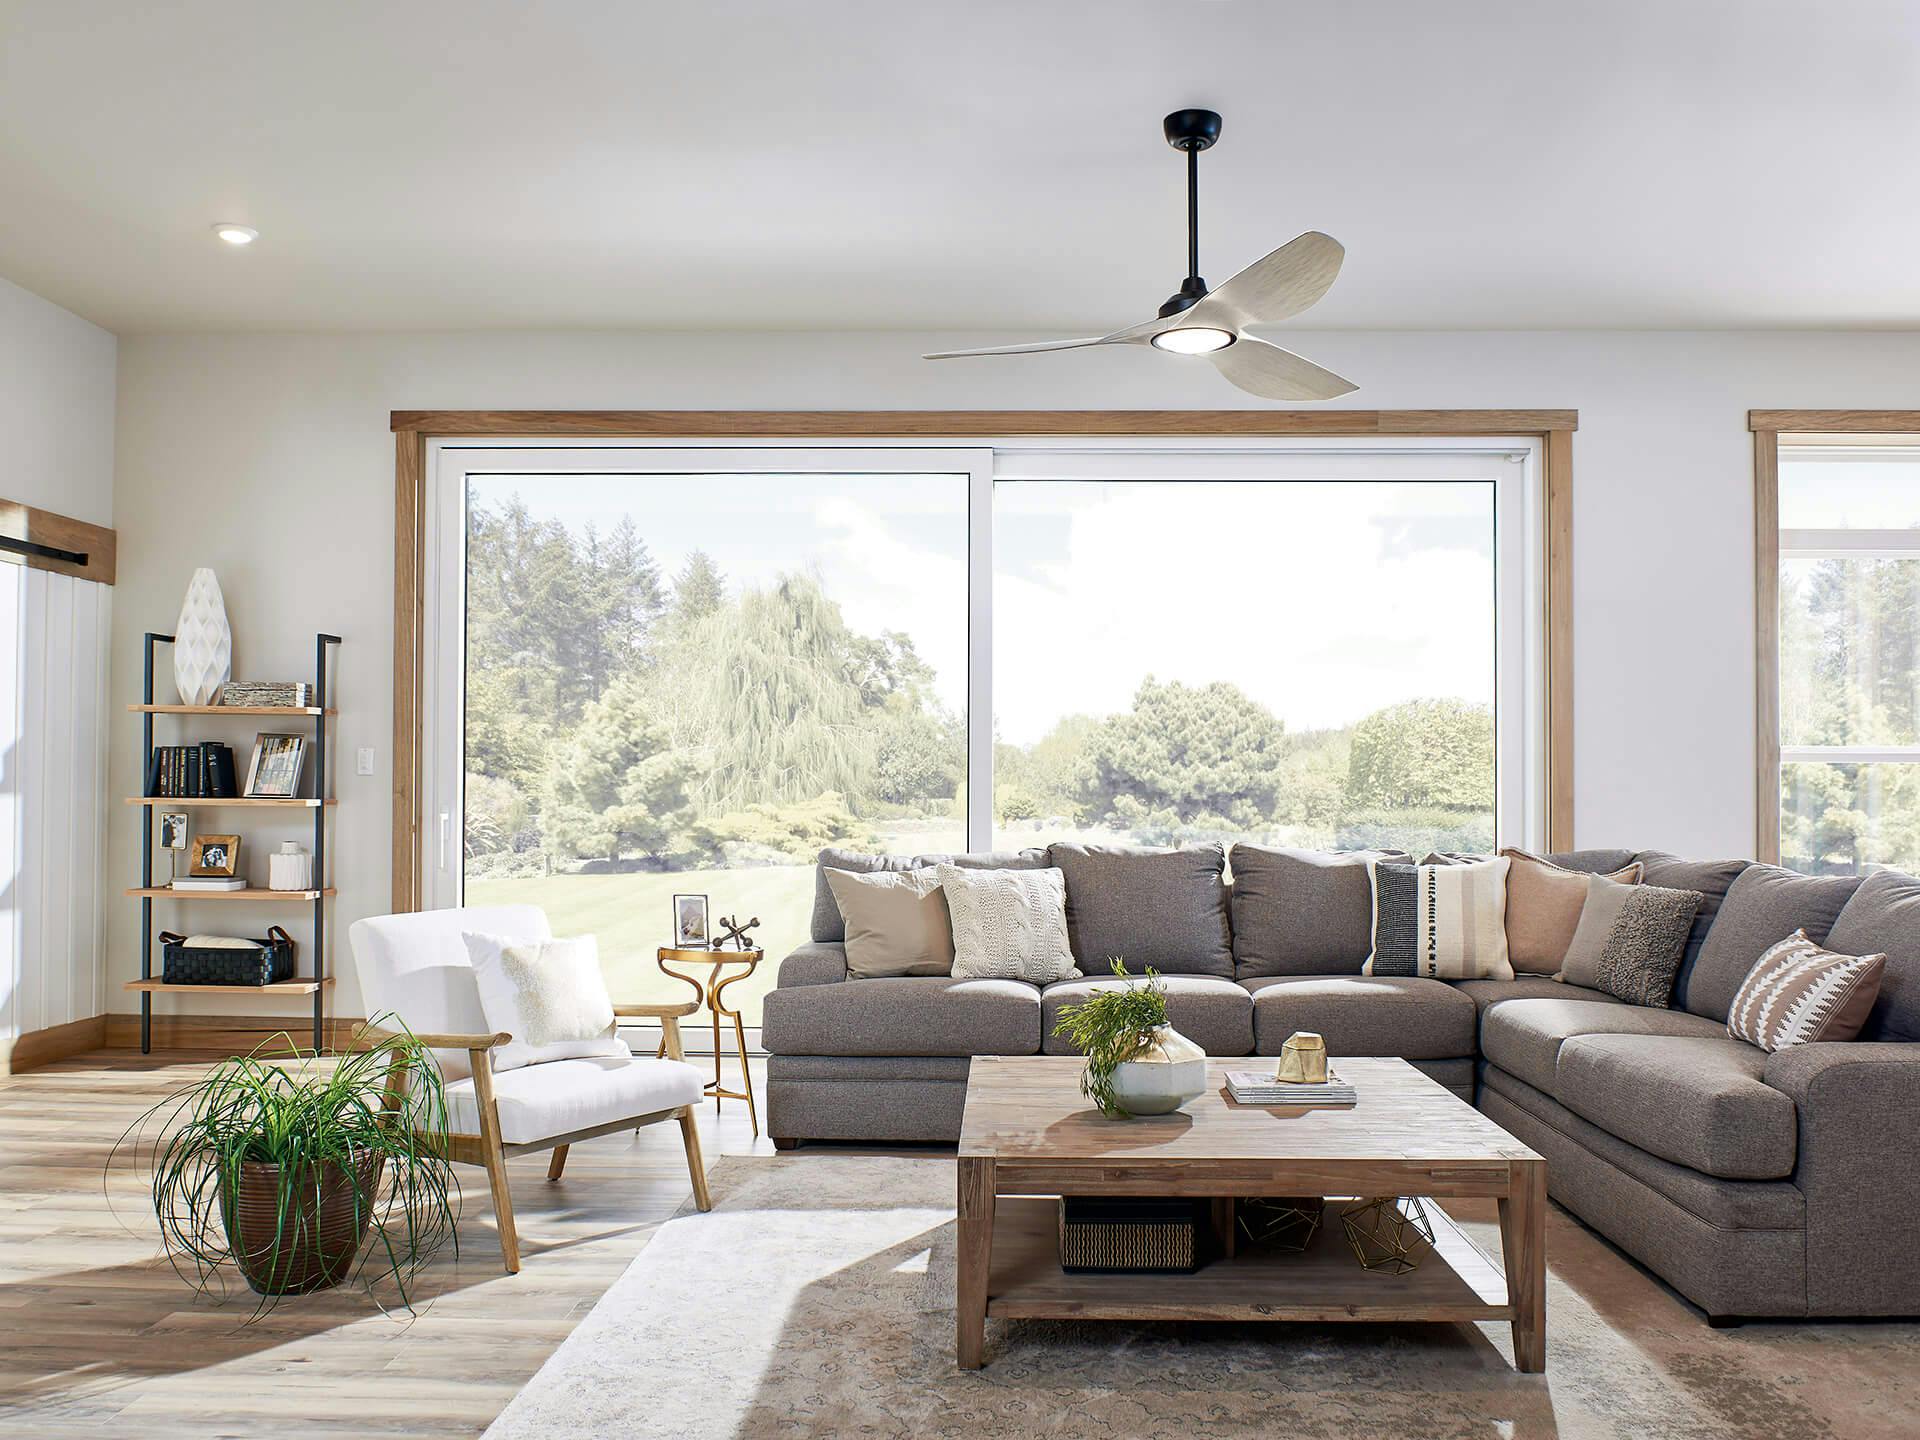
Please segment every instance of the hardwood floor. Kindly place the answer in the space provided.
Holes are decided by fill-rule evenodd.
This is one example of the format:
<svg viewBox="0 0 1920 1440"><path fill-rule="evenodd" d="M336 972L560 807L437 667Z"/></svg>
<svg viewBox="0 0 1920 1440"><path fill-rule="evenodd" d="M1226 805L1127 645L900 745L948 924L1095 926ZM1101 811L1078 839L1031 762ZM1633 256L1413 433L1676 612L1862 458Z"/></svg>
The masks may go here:
<svg viewBox="0 0 1920 1440"><path fill-rule="evenodd" d="M143 1112L200 1072L209 1057L101 1051L0 1081L0 1436L139 1437L473 1436L480 1432L592 1307L659 1225L690 1199L690 1186L677 1126L662 1125L573 1145L562 1181L548 1183L544 1153L509 1161L525 1268L504 1274L482 1169L455 1167L462 1189L459 1259L444 1251L417 1284L416 1311L384 1314L363 1290L346 1289L289 1301L250 1325L253 1295L242 1287L222 1306L198 1298L161 1258L143 1182L125 1162L106 1169L112 1145ZM772 1153L769 1141L752 1137L744 1105L729 1101L717 1120L711 1101L702 1107L702 1138L709 1164L724 1154Z"/></svg>

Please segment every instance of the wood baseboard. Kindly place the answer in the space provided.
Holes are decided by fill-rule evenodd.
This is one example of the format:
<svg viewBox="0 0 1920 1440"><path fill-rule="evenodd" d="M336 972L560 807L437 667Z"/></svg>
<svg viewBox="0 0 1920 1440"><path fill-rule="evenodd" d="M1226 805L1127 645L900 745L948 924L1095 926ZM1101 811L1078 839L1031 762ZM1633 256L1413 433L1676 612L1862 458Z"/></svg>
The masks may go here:
<svg viewBox="0 0 1920 1440"><path fill-rule="evenodd" d="M284 1033L299 1047L311 1046L311 1019L306 1017L174 1014L155 1014L152 1019L152 1048L157 1049L218 1052L228 1054L244 1054ZM138 1050L140 1041L140 1015L115 1013L105 1017L105 1046ZM322 1030L327 1050L336 1052L353 1043L356 1030L366 1022L356 1017L327 1017Z"/></svg>
<svg viewBox="0 0 1920 1440"><path fill-rule="evenodd" d="M91 1050L102 1048L106 1042L108 1016L100 1015L20 1034L12 1039L0 1038L0 1077L22 1072Z"/></svg>

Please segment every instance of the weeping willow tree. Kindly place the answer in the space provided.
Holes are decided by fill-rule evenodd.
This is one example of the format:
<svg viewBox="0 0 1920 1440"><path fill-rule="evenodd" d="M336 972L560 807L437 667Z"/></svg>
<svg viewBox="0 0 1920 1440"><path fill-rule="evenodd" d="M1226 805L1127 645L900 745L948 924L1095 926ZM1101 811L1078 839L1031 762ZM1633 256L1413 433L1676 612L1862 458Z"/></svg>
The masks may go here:
<svg viewBox="0 0 1920 1440"><path fill-rule="evenodd" d="M872 793L877 743L871 644L854 634L814 576L783 576L767 589L745 591L735 603L721 606L692 625L670 671L666 701L676 749L702 755L698 778L692 784L694 807L701 814L722 814L755 803L790 804L837 791L857 813Z"/></svg>

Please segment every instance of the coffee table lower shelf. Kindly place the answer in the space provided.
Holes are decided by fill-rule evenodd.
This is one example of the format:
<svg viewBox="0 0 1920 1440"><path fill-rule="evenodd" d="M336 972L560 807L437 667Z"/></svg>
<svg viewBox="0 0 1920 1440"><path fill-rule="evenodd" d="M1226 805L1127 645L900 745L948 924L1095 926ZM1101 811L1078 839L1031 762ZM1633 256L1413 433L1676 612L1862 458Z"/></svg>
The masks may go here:
<svg viewBox="0 0 1920 1440"><path fill-rule="evenodd" d="M1504 1272L1431 1199L1425 1204L1436 1238L1431 1246L1419 1241L1420 1265L1402 1276L1362 1269L1342 1236L1335 1201L1309 1249L1295 1254L1255 1248L1213 1260L1192 1274L1068 1274L1058 1262L1057 1200L1002 1196L996 1204L986 1314L1006 1318L1148 1320L1152 1321L1433 1322L1513 1321Z"/></svg>

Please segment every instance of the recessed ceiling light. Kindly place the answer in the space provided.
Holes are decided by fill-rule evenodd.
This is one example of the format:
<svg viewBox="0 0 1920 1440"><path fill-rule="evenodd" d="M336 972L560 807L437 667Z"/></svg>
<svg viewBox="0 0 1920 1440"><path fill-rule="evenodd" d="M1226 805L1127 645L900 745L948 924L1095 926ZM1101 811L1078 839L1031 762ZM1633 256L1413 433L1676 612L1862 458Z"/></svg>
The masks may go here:
<svg viewBox="0 0 1920 1440"><path fill-rule="evenodd" d="M251 227L227 222L213 224L212 230L222 241L237 247L249 245L257 239L259 232Z"/></svg>
<svg viewBox="0 0 1920 1440"><path fill-rule="evenodd" d="M1156 348L1177 353L1193 355L1211 353L1233 344L1236 338L1232 332L1209 326L1187 326L1161 331L1151 337L1151 342Z"/></svg>

